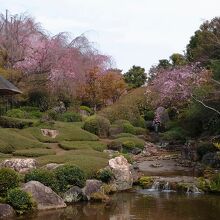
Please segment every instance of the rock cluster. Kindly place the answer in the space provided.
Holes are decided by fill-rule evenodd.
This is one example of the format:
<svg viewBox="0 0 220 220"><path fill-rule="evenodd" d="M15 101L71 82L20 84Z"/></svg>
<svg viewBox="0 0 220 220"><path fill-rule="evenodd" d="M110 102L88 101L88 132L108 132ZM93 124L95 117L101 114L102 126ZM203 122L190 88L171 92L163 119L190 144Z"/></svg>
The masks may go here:
<svg viewBox="0 0 220 220"><path fill-rule="evenodd" d="M0 165L0 167L6 167L11 168L20 173L26 173L37 167L37 163L35 159L26 158L28 159L26 159L16 158L14 159L8 159L3 161Z"/></svg>

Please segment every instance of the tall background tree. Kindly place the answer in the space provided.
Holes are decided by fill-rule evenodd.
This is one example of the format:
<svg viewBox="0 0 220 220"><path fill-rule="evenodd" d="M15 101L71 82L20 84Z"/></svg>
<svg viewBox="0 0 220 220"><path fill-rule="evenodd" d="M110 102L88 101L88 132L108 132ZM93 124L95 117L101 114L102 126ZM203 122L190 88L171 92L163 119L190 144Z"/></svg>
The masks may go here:
<svg viewBox="0 0 220 220"><path fill-rule="evenodd" d="M134 66L136 65L132 66L132 68L128 70L129 71L124 74L124 76L125 82L129 84L128 85L132 88L137 88L145 84L147 77L146 72L145 74L145 69L139 66Z"/></svg>

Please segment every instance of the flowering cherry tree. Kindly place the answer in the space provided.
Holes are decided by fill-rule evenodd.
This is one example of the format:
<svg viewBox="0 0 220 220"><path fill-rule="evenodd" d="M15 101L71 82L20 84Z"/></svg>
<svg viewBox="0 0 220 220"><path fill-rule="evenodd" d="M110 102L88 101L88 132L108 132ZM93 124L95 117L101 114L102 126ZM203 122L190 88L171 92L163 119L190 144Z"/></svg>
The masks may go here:
<svg viewBox="0 0 220 220"><path fill-rule="evenodd" d="M50 36L43 31L39 24L34 21L30 16L24 15L10 15L6 14L6 16L2 15L0 17L0 53L2 50L6 54L7 60L4 67L7 68L12 68L21 71L23 78L27 81L29 77L33 80L38 75L37 79L41 75L42 75L41 79L45 79L44 84L54 93L64 92L71 96L76 94L82 84L86 84L86 74L91 70L95 68L99 68L99 74L103 74L108 69L112 66L112 58L99 52L89 40L83 35L81 35L73 39L66 33L60 33L54 36Z"/></svg>
<svg viewBox="0 0 220 220"><path fill-rule="evenodd" d="M155 77L152 81L147 87L147 93L151 98L153 106L166 106L164 107L181 105L185 103L191 99L195 90L201 86L204 85L210 81L211 73L207 70L199 67L199 66L195 64L193 65L188 65L174 68L164 69L160 69L157 73Z"/></svg>

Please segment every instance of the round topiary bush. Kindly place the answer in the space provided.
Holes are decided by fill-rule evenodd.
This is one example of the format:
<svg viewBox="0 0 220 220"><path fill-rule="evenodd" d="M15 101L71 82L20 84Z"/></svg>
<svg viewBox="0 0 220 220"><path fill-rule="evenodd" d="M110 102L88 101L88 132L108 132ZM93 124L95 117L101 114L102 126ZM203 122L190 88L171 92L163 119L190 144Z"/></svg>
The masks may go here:
<svg viewBox="0 0 220 220"><path fill-rule="evenodd" d="M55 174L59 185L59 190L62 192L66 191L70 186L74 186L83 187L85 183L86 177L85 173L78 167L74 165L65 165L59 167L55 170Z"/></svg>
<svg viewBox="0 0 220 220"><path fill-rule="evenodd" d="M102 182L109 183L113 178L113 174L111 170L109 169L100 169L97 173L97 179L101 180Z"/></svg>
<svg viewBox="0 0 220 220"><path fill-rule="evenodd" d="M34 207L34 201L33 201L31 196L26 192L18 188L14 188L9 191L7 197L7 202L15 209L17 213L21 214L29 211L33 209Z"/></svg>
<svg viewBox="0 0 220 220"><path fill-rule="evenodd" d="M58 119L59 121L70 122L78 122L82 121L82 118L80 114L76 112L66 112L62 114Z"/></svg>
<svg viewBox="0 0 220 220"><path fill-rule="evenodd" d="M129 122L130 123L125 123L121 126L123 126L123 131L124 133L128 133L135 134L135 127Z"/></svg>
<svg viewBox="0 0 220 220"><path fill-rule="evenodd" d="M91 116L86 119L83 127L84 129L101 137L108 137L109 133L110 125L110 121L102 116L94 115L95 116Z"/></svg>
<svg viewBox="0 0 220 220"><path fill-rule="evenodd" d="M147 130L143 128L139 127L135 127L135 134L138 135L145 135L147 132Z"/></svg>
<svg viewBox="0 0 220 220"><path fill-rule="evenodd" d="M40 182L46 186L50 187L51 188L55 191L58 191L58 183L55 175L54 172L44 169L35 169L25 175L25 182L33 181L37 181Z"/></svg>
<svg viewBox="0 0 220 220"><path fill-rule="evenodd" d="M127 140L129 141L124 141L123 144L123 149L127 150L125 151L130 151L134 149L135 147L135 143L133 141Z"/></svg>
<svg viewBox="0 0 220 220"><path fill-rule="evenodd" d="M7 193L9 189L11 189L15 188L19 186L19 179L20 181L19 174L17 172L11 169L7 168L1 168L0 171L0 195L5 196Z"/></svg>

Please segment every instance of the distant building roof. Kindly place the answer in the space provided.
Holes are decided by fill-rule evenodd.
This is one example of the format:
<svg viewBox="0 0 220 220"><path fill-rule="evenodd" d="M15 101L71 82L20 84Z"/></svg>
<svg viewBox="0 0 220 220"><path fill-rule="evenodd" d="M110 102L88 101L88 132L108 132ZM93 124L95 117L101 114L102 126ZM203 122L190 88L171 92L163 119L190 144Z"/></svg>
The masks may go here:
<svg viewBox="0 0 220 220"><path fill-rule="evenodd" d="M22 93L19 89L10 82L1 76L0 77L0 95L11 95L18 94Z"/></svg>

